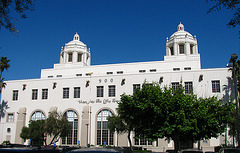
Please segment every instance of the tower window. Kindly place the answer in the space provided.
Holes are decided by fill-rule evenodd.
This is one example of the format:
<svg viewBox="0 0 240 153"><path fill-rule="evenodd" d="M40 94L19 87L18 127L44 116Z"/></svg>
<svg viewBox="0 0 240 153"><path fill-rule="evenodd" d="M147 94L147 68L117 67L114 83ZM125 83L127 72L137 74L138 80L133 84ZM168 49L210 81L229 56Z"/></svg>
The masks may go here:
<svg viewBox="0 0 240 153"><path fill-rule="evenodd" d="M179 45L179 52L180 54L184 54L185 53L184 50L184 45Z"/></svg>
<svg viewBox="0 0 240 153"><path fill-rule="evenodd" d="M170 47L171 56L172 55L174 55L173 47Z"/></svg>
<svg viewBox="0 0 240 153"><path fill-rule="evenodd" d="M193 49L194 45L191 44L190 47L190 54L193 54Z"/></svg>
<svg viewBox="0 0 240 153"><path fill-rule="evenodd" d="M72 55L74 54L70 53L68 55L68 62L72 62Z"/></svg>
<svg viewBox="0 0 240 153"><path fill-rule="evenodd" d="M79 53L78 56L78 62L82 62L82 54Z"/></svg>

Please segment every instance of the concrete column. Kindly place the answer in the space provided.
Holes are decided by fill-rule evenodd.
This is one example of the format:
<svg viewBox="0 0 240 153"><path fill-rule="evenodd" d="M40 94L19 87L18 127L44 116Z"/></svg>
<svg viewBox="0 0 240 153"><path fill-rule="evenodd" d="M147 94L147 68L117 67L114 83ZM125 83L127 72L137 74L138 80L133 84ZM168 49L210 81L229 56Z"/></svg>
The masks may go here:
<svg viewBox="0 0 240 153"><path fill-rule="evenodd" d="M178 55L179 53L178 49L178 45L175 41L174 43L173 48L174 55Z"/></svg>
<svg viewBox="0 0 240 153"><path fill-rule="evenodd" d="M20 136L20 135L22 128L22 127L26 126L26 107L21 107L18 112L18 116L16 126L16 132L15 139L15 143L19 144L23 144L24 142L23 138L22 140Z"/></svg>
<svg viewBox="0 0 240 153"><path fill-rule="evenodd" d="M187 42L185 44L185 53L186 55L190 55L190 44L191 43Z"/></svg>
<svg viewBox="0 0 240 153"><path fill-rule="evenodd" d="M81 140L80 138L81 142L80 142L81 144L80 145L84 147L88 146L87 145L87 140L90 144L91 141L89 140L90 138L90 130L91 132L90 127L91 127L90 120L90 115L88 114L92 113L90 111L90 106L84 106L82 113L82 120L81 135Z"/></svg>
<svg viewBox="0 0 240 153"><path fill-rule="evenodd" d="M60 57L60 64L64 63L63 62L63 52L61 52Z"/></svg>
<svg viewBox="0 0 240 153"><path fill-rule="evenodd" d="M170 56L171 55L170 50L170 48L166 46L166 56Z"/></svg>
<svg viewBox="0 0 240 153"><path fill-rule="evenodd" d="M198 46L197 43L194 47L194 54L198 54Z"/></svg>
<svg viewBox="0 0 240 153"><path fill-rule="evenodd" d="M67 53L65 51L63 54L63 63L67 63L67 59L68 61L67 57Z"/></svg>
<svg viewBox="0 0 240 153"><path fill-rule="evenodd" d="M73 54L73 63L76 63L77 61L78 56L78 52L76 51L74 51Z"/></svg>

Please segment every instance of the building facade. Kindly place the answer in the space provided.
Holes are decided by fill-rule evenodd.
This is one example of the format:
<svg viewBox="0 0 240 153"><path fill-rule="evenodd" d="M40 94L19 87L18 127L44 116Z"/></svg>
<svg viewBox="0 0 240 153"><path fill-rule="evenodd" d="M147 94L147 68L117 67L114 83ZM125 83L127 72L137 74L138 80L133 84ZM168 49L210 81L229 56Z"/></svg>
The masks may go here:
<svg viewBox="0 0 240 153"><path fill-rule="evenodd" d="M199 97L206 97L215 96L228 98L231 90L231 74L227 68L205 69L201 69L200 58L196 36L193 36L184 30L184 26L180 23L177 30L166 42L166 55L163 61L142 62L134 63L99 65L95 65L91 66L91 53L86 44L80 41L80 36L76 33L72 40L61 49L60 58L60 63L54 65L53 69L41 69L41 78L37 79L6 81L7 87L2 89L2 95L1 100L3 108L0 126L0 142L8 140L12 143L28 143L28 141L24 142L19 135L23 126L28 126L29 121L33 120L46 119L49 112L56 110L66 115L69 122L73 125L72 130L69 136L60 140L56 145L76 145L85 146L89 144L97 146L100 145L129 146L126 135L117 135L117 133L110 133L107 127L107 117L112 114L116 114L116 109L120 100L120 95L124 93L128 94L132 94L135 88L140 88L144 81L151 83L156 82L163 86L168 86L177 87L181 81L185 88L186 93L191 91ZM173 149L173 142L168 142L163 139L153 142L142 139L135 140L133 137L133 145L159 151L164 151L168 149ZM203 149L208 150L225 142L231 143L229 137L226 136L203 141L200 144Z"/></svg>

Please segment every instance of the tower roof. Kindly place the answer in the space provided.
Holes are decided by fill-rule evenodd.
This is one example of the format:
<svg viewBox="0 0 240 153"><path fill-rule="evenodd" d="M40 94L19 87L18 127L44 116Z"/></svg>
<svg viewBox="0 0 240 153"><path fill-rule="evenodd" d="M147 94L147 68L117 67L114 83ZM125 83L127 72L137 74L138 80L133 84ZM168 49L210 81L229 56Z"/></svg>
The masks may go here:
<svg viewBox="0 0 240 153"><path fill-rule="evenodd" d="M185 37L187 34L188 36L193 38L193 36L188 32L184 30L184 26L180 21L180 23L177 28L178 30L178 31L172 34L170 38L170 39L175 36L176 37Z"/></svg>
<svg viewBox="0 0 240 153"><path fill-rule="evenodd" d="M76 33L73 37L73 40L69 42L66 44L67 46L72 45L76 45L87 46L82 42L80 41L80 37L77 32Z"/></svg>

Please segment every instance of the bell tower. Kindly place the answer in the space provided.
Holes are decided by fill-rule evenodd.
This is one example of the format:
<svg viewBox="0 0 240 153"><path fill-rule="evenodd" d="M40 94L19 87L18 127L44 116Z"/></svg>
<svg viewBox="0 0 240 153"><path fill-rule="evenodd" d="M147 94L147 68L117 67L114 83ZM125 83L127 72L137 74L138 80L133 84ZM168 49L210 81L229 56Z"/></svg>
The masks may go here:
<svg viewBox="0 0 240 153"><path fill-rule="evenodd" d="M198 48L196 36L193 37L192 35L184 30L184 26L181 22L176 29L179 30L172 35L171 36L169 40L167 37L166 46L166 56L183 56L194 55L198 55Z"/></svg>
<svg viewBox="0 0 240 153"><path fill-rule="evenodd" d="M78 34L77 33L73 36L73 40L66 44L65 43L64 49L62 46L60 57L60 64L78 64L84 66L90 66L91 59L90 48L87 49L87 45L80 41L80 38Z"/></svg>
<svg viewBox="0 0 240 153"><path fill-rule="evenodd" d="M185 31L184 25L181 23L180 23L177 28L177 31L171 35L172 36L168 39L167 37L166 44L166 56L164 56L164 61L167 62L177 63L179 62L184 63L193 69L199 69L201 68L200 59L200 55L198 52L198 46L196 36L193 37L189 32ZM178 66L177 64L176 67Z"/></svg>

